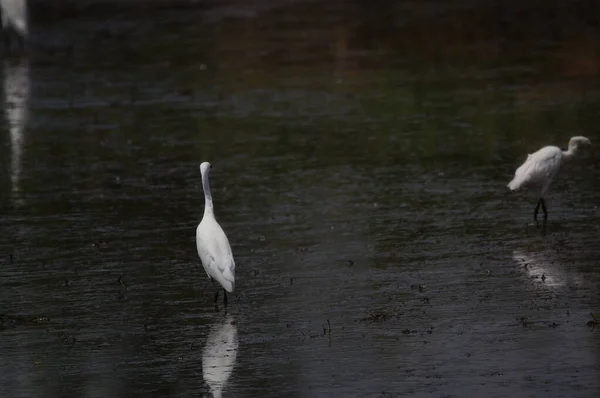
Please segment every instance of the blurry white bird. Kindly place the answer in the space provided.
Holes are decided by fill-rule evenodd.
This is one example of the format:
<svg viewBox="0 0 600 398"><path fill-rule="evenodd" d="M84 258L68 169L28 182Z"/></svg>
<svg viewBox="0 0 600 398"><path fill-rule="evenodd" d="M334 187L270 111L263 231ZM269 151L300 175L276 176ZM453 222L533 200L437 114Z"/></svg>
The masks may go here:
<svg viewBox="0 0 600 398"><path fill-rule="evenodd" d="M537 220L537 215L541 204L545 220L548 215L543 197L549 186L556 176L563 162L570 159L577 153L580 148L590 147L591 143L588 138L581 136L575 136L570 139L567 151L563 151L559 148L555 146L546 146L534 153L528 155L527 159L516 171L513 180L508 184L508 188L512 191L522 188L530 189L538 193L539 199L534 211L534 220Z"/></svg>
<svg viewBox="0 0 600 398"><path fill-rule="evenodd" d="M22 46L24 44L24 40L28 35L27 6L27 0L0 0L0 6L2 17L2 26L8 46L10 45L7 29L12 28L17 35Z"/></svg>
<svg viewBox="0 0 600 398"><path fill-rule="evenodd" d="M233 293L235 285L235 264L229 242L224 232L216 220L214 215L212 199L209 182L209 173L211 166L209 162L203 162L200 166L203 187L205 198L205 208L203 217L196 231L196 241L198 254L205 270L212 282L216 281L220 283L224 290L224 304L227 305L227 292ZM215 305L217 302L219 290L217 289L215 296Z"/></svg>

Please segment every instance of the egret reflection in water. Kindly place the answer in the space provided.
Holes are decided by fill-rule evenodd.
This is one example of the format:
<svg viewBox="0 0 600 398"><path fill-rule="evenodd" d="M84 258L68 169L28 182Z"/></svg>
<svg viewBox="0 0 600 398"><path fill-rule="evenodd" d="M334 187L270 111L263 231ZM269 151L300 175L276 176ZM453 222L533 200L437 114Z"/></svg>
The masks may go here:
<svg viewBox="0 0 600 398"><path fill-rule="evenodd" d="M550 287L561 287L567 285L579 285L583 283L583 276L575 272L569 272L566 265L561 263L558 258L550 253L544 252L530 252L522 250L513 250L513 258L519 265L519 269L527 275L531 279Z"/></svg>
<svg viewBox="0 0 600 398"><path fill-rule="evenodd" d="M8 59L4 61L4 103L5 117L9 131L11 140L11 179L12 191L15 204L19 206L24 204L21 194L22 159L24 140L24 131L28 118L28 106L30 91L29 65L27 59L24 57L17 60Z"/></svg>
<svg viewBox="0 0 600 398"><path fill-rule="evenodd" d="M236 324L233 316L229 315L220 323L216 323L211 329L207 338L202 357L202 368L204 381L206 382L215 398L222 397L222 392L233 370L236 360L238 347L237 330Z"/></svg>

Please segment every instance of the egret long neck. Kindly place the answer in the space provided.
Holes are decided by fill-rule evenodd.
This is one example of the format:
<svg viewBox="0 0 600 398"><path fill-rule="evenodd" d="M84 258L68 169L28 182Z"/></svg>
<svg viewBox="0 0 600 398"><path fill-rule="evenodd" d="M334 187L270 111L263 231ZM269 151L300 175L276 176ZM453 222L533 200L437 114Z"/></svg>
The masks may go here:
<svg viewBox="0 0 600 398"><path fill-rule="evenodd" d="M202 182L205 199L205 206L204 215L212 215L214 214L213 209L213 204L210 187L209 180L208 172L202 175Z"/></svg>
<svg viewBox="0 0 600 398"><path fill-rule="evenodd" d="M563 151L563 160L569 160L574 157L578 150L578 147L575 145L570 145L567 151Z"/></svg>

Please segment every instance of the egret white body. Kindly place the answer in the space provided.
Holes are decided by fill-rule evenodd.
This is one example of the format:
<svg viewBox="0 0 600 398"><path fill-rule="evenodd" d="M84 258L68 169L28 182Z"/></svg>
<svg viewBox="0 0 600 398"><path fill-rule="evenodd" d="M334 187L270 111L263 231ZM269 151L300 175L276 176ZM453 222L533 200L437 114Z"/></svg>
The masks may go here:
<svg viewBox="0 0 600 398"><path fill-rule="evenodd" d="M22 42L28 35L27 5L27 0L0 0L0 9L2 16L2 26L5 33L8 28L13 29L17 34Z"/></svg>
<svg viewBox="0 0 600 398"><path fill-rule="evenodd" d="M205 206L203 218L197 228L196 233L196 238L197 250L203 266L207 274L214 284L215 280L224 288L224 304L227 305L227 292L232 293L235 287L235 264L229 242L223 230L216 220L214 214L212 198L209 182L209 174L211 166L209 162L203 162L200 167L203 189L205 197ZM218 288L215 297L215 305L218 298Z"/></svg>
<svg viewBox="0 0 600 398"><path fill-rule="evenodd" d="M513 191L522 188L529 189L537 193L539 199L534 212L534 219L536 219L541 204L545 220L548 215L544 200L544 196L550 184L555 178L564 162L571 159L581 148L592 146L589 139L582 136L577 136L570 139L567 151L563 151L559 148L555 146L547 146L542 148L533 154L529 154L526 160L516 171L513 180L508 184L508 188Z"/></svg>

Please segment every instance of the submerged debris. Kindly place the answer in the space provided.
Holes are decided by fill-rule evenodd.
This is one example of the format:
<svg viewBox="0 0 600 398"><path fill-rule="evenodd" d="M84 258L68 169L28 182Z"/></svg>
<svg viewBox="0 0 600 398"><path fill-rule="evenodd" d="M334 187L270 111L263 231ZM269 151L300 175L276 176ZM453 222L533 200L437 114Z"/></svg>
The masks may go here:
<svg viewBox="0 0 600 398"><path fill-rule="evenodd" d="M528 322L526 317L521 317L519 320L523 328L526 328L528 326Z"/></svg>
<svg viewBox="0 0 600 398"><path fill-rule="evenodd" d="M313 331L309 331L306 333L299 329L298 331L303 335L302 341L303 341L307 338L311 339L323 337L327 336L330 344L331 342L331 323L329 319L326 320L327 324L322 324L323 331L322 335L317 332ZM289 324L288 327L289 329Z"/></svg>
<svg viewBox="0 0 600 398"><path fill-rule="evenodd" d="M426 287L425 285L418 284L414 284L409 287L414 290L414 289L418 289L421 293L425 291Z"/></svg>
<svg viewBox="0 0 600 398"><path fill-rule="evenodd" d="M331 335L331 326L330 321L331 320L327 319L327 326L323 325L323 335L329 335L329 338Z"/></svg>
<svg viewBox="0 0 600 398"><path fill-rule="evenodd" d="M393 317L397 317L403 314L397 311L391 312L387 312L382 310L380 311L365 311L365 313L369 316L362 318L361 317L361 321L366 321L370 323L377 323L385 321Z"/></svg>
<svg viewBox="0 0 600 398"><path fill-rule="evenodd" d="M593 319L587 322L587 326L592 327L592 331L598 324L598 322L593 314L593 313L590 312L590 314Z"/></svg>
<svg viewBox="0 0 600 398"><path fill-rule="evenodd" d="M382 322L390 318L392 314L388 314L383 312L372 312L366 311L366 312L368 316L364 318L362 318L363 321L376 322Z"/></svg>
<svg viewBox="0 0 600 398"><path fill-rule="evenodd" d="M50 318L43 316L36 317L16 316L8 315L4 314L0 314L0 331L14 328L25 325L44 324L50 322Z"/></svg>

